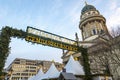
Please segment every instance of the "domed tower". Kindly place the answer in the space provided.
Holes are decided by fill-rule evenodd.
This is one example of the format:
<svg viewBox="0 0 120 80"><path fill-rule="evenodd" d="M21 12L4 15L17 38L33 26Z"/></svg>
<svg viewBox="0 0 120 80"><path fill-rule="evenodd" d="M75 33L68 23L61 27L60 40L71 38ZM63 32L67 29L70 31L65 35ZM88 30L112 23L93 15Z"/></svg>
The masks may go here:
<svg viewBox="0 0 120 80"><path fill-rule="evenodd" d="M80 21L79 28L81 29L83 41L89 41L93 40L99 36L103 36L107 38L108 39L109 38L109 34L108 30L106 26L106 20L99 12L95 7L86 3L86 4L83 8L81 12Z"/></svg>

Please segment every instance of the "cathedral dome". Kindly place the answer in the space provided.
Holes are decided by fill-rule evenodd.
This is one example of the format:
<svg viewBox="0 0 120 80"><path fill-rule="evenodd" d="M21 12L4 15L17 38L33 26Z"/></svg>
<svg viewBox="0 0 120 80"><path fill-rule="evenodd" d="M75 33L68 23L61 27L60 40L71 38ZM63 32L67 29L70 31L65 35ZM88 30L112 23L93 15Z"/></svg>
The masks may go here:
<svg viewBox="0 0 120 80"><path fill-rule="evenodd" d="M86 4L83 8L81 12L81 14L82 14L88 11L92 10L96 10L96 8L94 6Z"/></svg>

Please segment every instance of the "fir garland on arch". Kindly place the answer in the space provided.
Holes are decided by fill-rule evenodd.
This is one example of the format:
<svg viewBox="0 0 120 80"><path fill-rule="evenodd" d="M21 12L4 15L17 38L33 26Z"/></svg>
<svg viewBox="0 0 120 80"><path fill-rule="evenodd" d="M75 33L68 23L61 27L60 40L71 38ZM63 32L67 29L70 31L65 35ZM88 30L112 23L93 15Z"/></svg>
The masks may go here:
<svg viewBox="0 0 120 80"><path fill-rule="evenodd" d="M79 50L77 51L81 52L82 57L83 61L83 68L85 73L85 77L84 80L92 80L92 76L90 68L89 60L88 56L88 54L87 50L88 52L87 48L79 47Z"/></svg>
<svg viewBox="0 0 120 80"><path fill-rule="evenodd" d="M6 60L10 52L10 49L9 44L11 41L11 37L15 37L19 38L24 39L26 35L26 34L27 33L22 30L20 30L14 29L8 26L7 26L3 28L2 28L0 36L0 77L2 75L2 71L4 67L5 63Z"/></svg>

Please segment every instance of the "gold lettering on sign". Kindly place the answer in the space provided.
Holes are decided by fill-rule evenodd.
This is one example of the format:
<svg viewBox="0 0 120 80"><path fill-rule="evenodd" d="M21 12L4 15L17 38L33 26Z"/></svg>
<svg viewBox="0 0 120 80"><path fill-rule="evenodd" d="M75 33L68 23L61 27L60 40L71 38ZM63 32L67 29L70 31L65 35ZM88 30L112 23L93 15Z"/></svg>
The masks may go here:
<svg viewBox="0 0 120 80"><path fill-rule="evenodd" d="M29 41L41 44L51 46L58 48L61 48L67 50L74 51L78 51L78 47L73 45L64 44L60 42L56 42L51 40L43 39L43 38L29 35L26 37L27 42L28 41Z"/></svg>

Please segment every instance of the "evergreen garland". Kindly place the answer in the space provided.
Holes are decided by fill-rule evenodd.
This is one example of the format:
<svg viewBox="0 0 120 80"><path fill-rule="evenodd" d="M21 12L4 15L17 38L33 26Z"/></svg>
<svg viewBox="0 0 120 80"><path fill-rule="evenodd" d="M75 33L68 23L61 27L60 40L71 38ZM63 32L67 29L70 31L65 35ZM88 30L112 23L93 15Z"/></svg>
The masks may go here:
<svg viewBox="0 0 120 80"><path fill-rule="evenodd" d="M0 36L0 77L2 75L2 71L4 67L5 63L6 60L10 52L10 49L9 44L11 41L11 37L15 37L19 38L24 39L26 35L26 32L25 32L21 30L13 29L7 26L4 28L2 28Z"/></svg>
<svg viewBox="0 0 120 80"><path fill-rule="evenodd" d="M92 76L90 70L90 66L88 56L87 48L79 47L79 52L81 52L82 57L83 61L83 65L85 74L85 80L92 80Z"/></svg>

